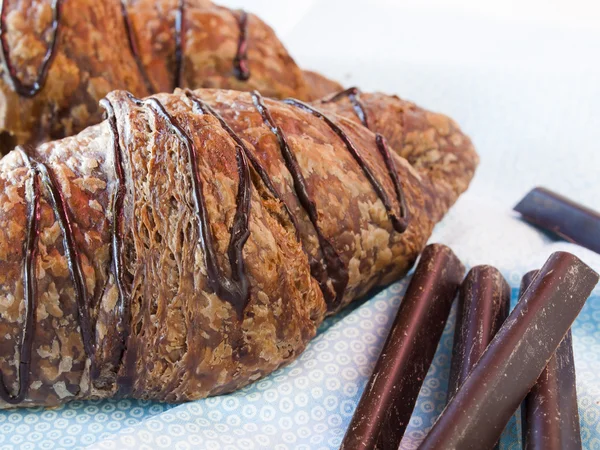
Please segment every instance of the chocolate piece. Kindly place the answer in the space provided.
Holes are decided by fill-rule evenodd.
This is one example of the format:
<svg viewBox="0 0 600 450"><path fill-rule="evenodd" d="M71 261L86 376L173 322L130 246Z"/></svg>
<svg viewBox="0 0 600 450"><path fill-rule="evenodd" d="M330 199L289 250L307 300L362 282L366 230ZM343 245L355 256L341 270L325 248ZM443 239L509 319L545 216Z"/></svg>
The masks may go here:
<svg viewBox="0 0 600 450"><path fill-rule="evenodd" d="M426 247L399 309L384 347L354 415L342 444L342 449L397 449L410 418L420 389L433 358L444 328L454 298L464 273L464 267L451 250L444 245L433 244Z"/></svg>
<svg viewBox="0 0 600 450"><path fill-rule="evenodd" d="M565 197L538 186L531 191L515 206L514 210L518 212L529 222L555 234L561 238L589 249L600 254L600 213L596 212Z"/></svg>
<svg viewBox="0 0 600 450"><path fill-rule="evenodd" d="M524 401L522 413L523 444L524 450L573 450L582 449L578 408L577 403L576 378L573 355L571 331L569 331L550 360L533 388ZM521 296L537 275L537 270L524 275L521 287Z"/></svg>
<svg viewBox="0 0 600 450"><path fill-rule="evenodd" d="M551 256L501 328L456 394L450 401L419 448L423 450L438 449L491 449L497 441L510 418L533 386L580 311L598 280L598 274L575 256L565 252L557 252Z"/></svg>
<svg viewBox="0 0 600 450"><path fill-rule="evenodd" d="M448 393L450 399L465 380L506 318L509 312L511 292L510 287L500 272L495 267L485 265L473 267L468 274L461 287L459 298Z"/></svg>

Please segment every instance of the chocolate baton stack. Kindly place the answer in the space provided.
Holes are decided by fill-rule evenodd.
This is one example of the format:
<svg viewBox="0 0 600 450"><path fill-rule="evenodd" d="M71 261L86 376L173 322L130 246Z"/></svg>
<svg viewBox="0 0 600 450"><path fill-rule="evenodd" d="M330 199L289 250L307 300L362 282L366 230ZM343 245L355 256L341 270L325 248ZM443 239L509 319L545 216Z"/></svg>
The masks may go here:
<svg viewBox="0 0 600 450"><path fill-rule="evenodd" d="M577 450L582 448L577 400L575 367L573 355L571 331L569 331L550 360L533 388L524 401L522 413L523 446L524 450ZM523 277L521 285L521 297L537 275L539 271L530 271Z"/></svg>
<svg viewBox="0 0 600 450"><path fill-rule="evenodd" d="M510 304L510 287L500 272L491 265L474 266L469 272L462 285L460 291L449 384L448 397L451 398L465 380L508 315Z"/></svg>
<svg viewBox="0 0 600 450"><path fill-rule="evenodd" d="M510 307L510 287L500 272L494 267L486 265L472 267L461 286L459 298L448 392L449 400L454 395L465 380L483 353L490 342L502 325L508 314Z"/></svg>
<svg viewBox="0 0 600 450"><path fill-rule="evenodd" d="M551 256L520 300L465 381L451 400L419 448L423 450L444 449L476 450L489 449L495 445L508 421L534 385L577 316L598 280L598 274L576 257L566 252L557 252Z"/></svg>
<svg viewBox="0 0 600 450"><path fill-rule="evenodd" d="M402 302L387 340L351 422L341 447L346 450L369 449L397 449L412 413L420 389L432 361L450 311L452 303L465 271L464 266L447 246L433 244L426 247Z"/></svg>

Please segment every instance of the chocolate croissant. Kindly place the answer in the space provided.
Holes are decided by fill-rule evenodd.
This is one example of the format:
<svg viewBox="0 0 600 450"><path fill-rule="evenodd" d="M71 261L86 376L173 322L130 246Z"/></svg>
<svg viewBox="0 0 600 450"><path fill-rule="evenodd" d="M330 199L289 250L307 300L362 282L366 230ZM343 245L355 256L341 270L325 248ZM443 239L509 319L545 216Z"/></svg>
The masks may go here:
<svg viewBox="0 0 600 450"><path fill-rule="evenodd" d="M1 4L0 42L0 153L4 154L18 144L42 142L74 134L86 127L101 121L102 111L97 102L113 89L125 89L140 97L159 92L171 92L175 87L206 88L227 88L245 91L258 89L266 96L280 98L291 96L301 99L316 99L338 89L339 85L317 74L302 72L269 27L254 15L217 6L206 0L3 0Z"/></svg>
<svg viewBox="0 0 600 450"><path fill-rule="evenodd" d="M0 407L54 405L74 399L121 396L177 402L230 392L274 371L300 354L326 315L332 314L377 286L388 284L406 274L425 244L435 224L468 183L478 158L468 138L448 119L379 94L362 96L371 128L404 132L404 146L393 151L385 137L362 126L360 109L350 110L344 100L313 105L296 100L274 101L258 94L219 90L178 90L140 100L125 91L111 92L101 103L107 119L75 136L38 146L17 148L0 160L0 389ZM428 139L436 149L436 158L420 144Z"/></svg>

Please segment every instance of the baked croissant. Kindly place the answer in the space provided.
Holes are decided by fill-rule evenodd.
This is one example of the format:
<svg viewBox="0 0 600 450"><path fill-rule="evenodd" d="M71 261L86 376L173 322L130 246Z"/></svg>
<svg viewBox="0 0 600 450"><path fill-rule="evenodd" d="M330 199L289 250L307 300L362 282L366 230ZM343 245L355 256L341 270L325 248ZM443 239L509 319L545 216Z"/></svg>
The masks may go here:
<svg viewBox="0 0 600 450"><path fill-rule="evenodd" d="M244 91L258 89L266 96L281 98L291 96L302 99L316 99L338 89L339 85L317 74L302 72L269 27L254 15L217 6L206 0L5 0L1 3L0 46L0 153L4 154L18 144L42 142L74 134L86 127L101 121L102 110L98 105L99 100L113 89L125 89L141 97L158 92L171 92L175 87L206 88L230 88Z"/></svg>
<svg viewBox="0 0 600 450"><path fill-rule="evenodd" d="M0 407L46 405L94 397L126 396L176 402L231 392L275 370L301 353L326 315L333 314L374 287L395 281L409 270L428 239L435 223L468 184L478 159L469 139L447 118L378 94L361 97L372 128L402 132L404 139L390 133L390 140L403 145L394 152L381 134L374 133L352 118L357 113L342 99L313 106L297 100L275 101L254 93L219 90L178 90L141 100L124 91L112 92L101 102L108 118L74 136L39 146L17 148L0 160L0 370ZM435 147L436 158L423 148L426 141Z"/></svg>

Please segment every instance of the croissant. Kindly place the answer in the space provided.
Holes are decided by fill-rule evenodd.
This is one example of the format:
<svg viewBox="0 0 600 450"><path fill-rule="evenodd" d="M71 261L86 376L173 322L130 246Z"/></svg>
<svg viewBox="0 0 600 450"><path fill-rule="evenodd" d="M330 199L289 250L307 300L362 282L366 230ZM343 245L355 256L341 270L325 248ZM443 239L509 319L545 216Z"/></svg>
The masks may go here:
<svg viewBox="0 0 600 450"><path fill-rule="evenodd" d="M206 88L227 88L247 91L258 89L266 96L280 98L291 96L301 99L315 99L337 90L340 85L314 73L301 71L270 28L254 15L217 6L206 0L27 0L15 1L3 0L0 7L0 58L2 73L0 80L0 153L4 154L18 144L37 143L74 134L86 127L101 121L102 110L97 103L112 89L125 89L141 97L157 92L171 92L175 87Z"/></svg>
<svg viewBox="0 0 600 450"><path fill-rule="evenodd" d="M71 137L34 147L19 147L0 160L0 389L0 407L54 405L74 399L119 396L180 402L233 391L283 366L301 353L323 319L377 286L388 284L406 274L424 246L436 222L468 184L478 160L472 144L450 119L382 94L364 94L359 99L363 108L351 108L347 95L311 105L294 99L280 101L264 98L257 92L182 89L140 100L124 90L110 93L101 103L107 119ZM366 111L372 131L360 123ZM401 146L394 151L387 140ZM389 131L387 139L376 130Z"/></svg>

